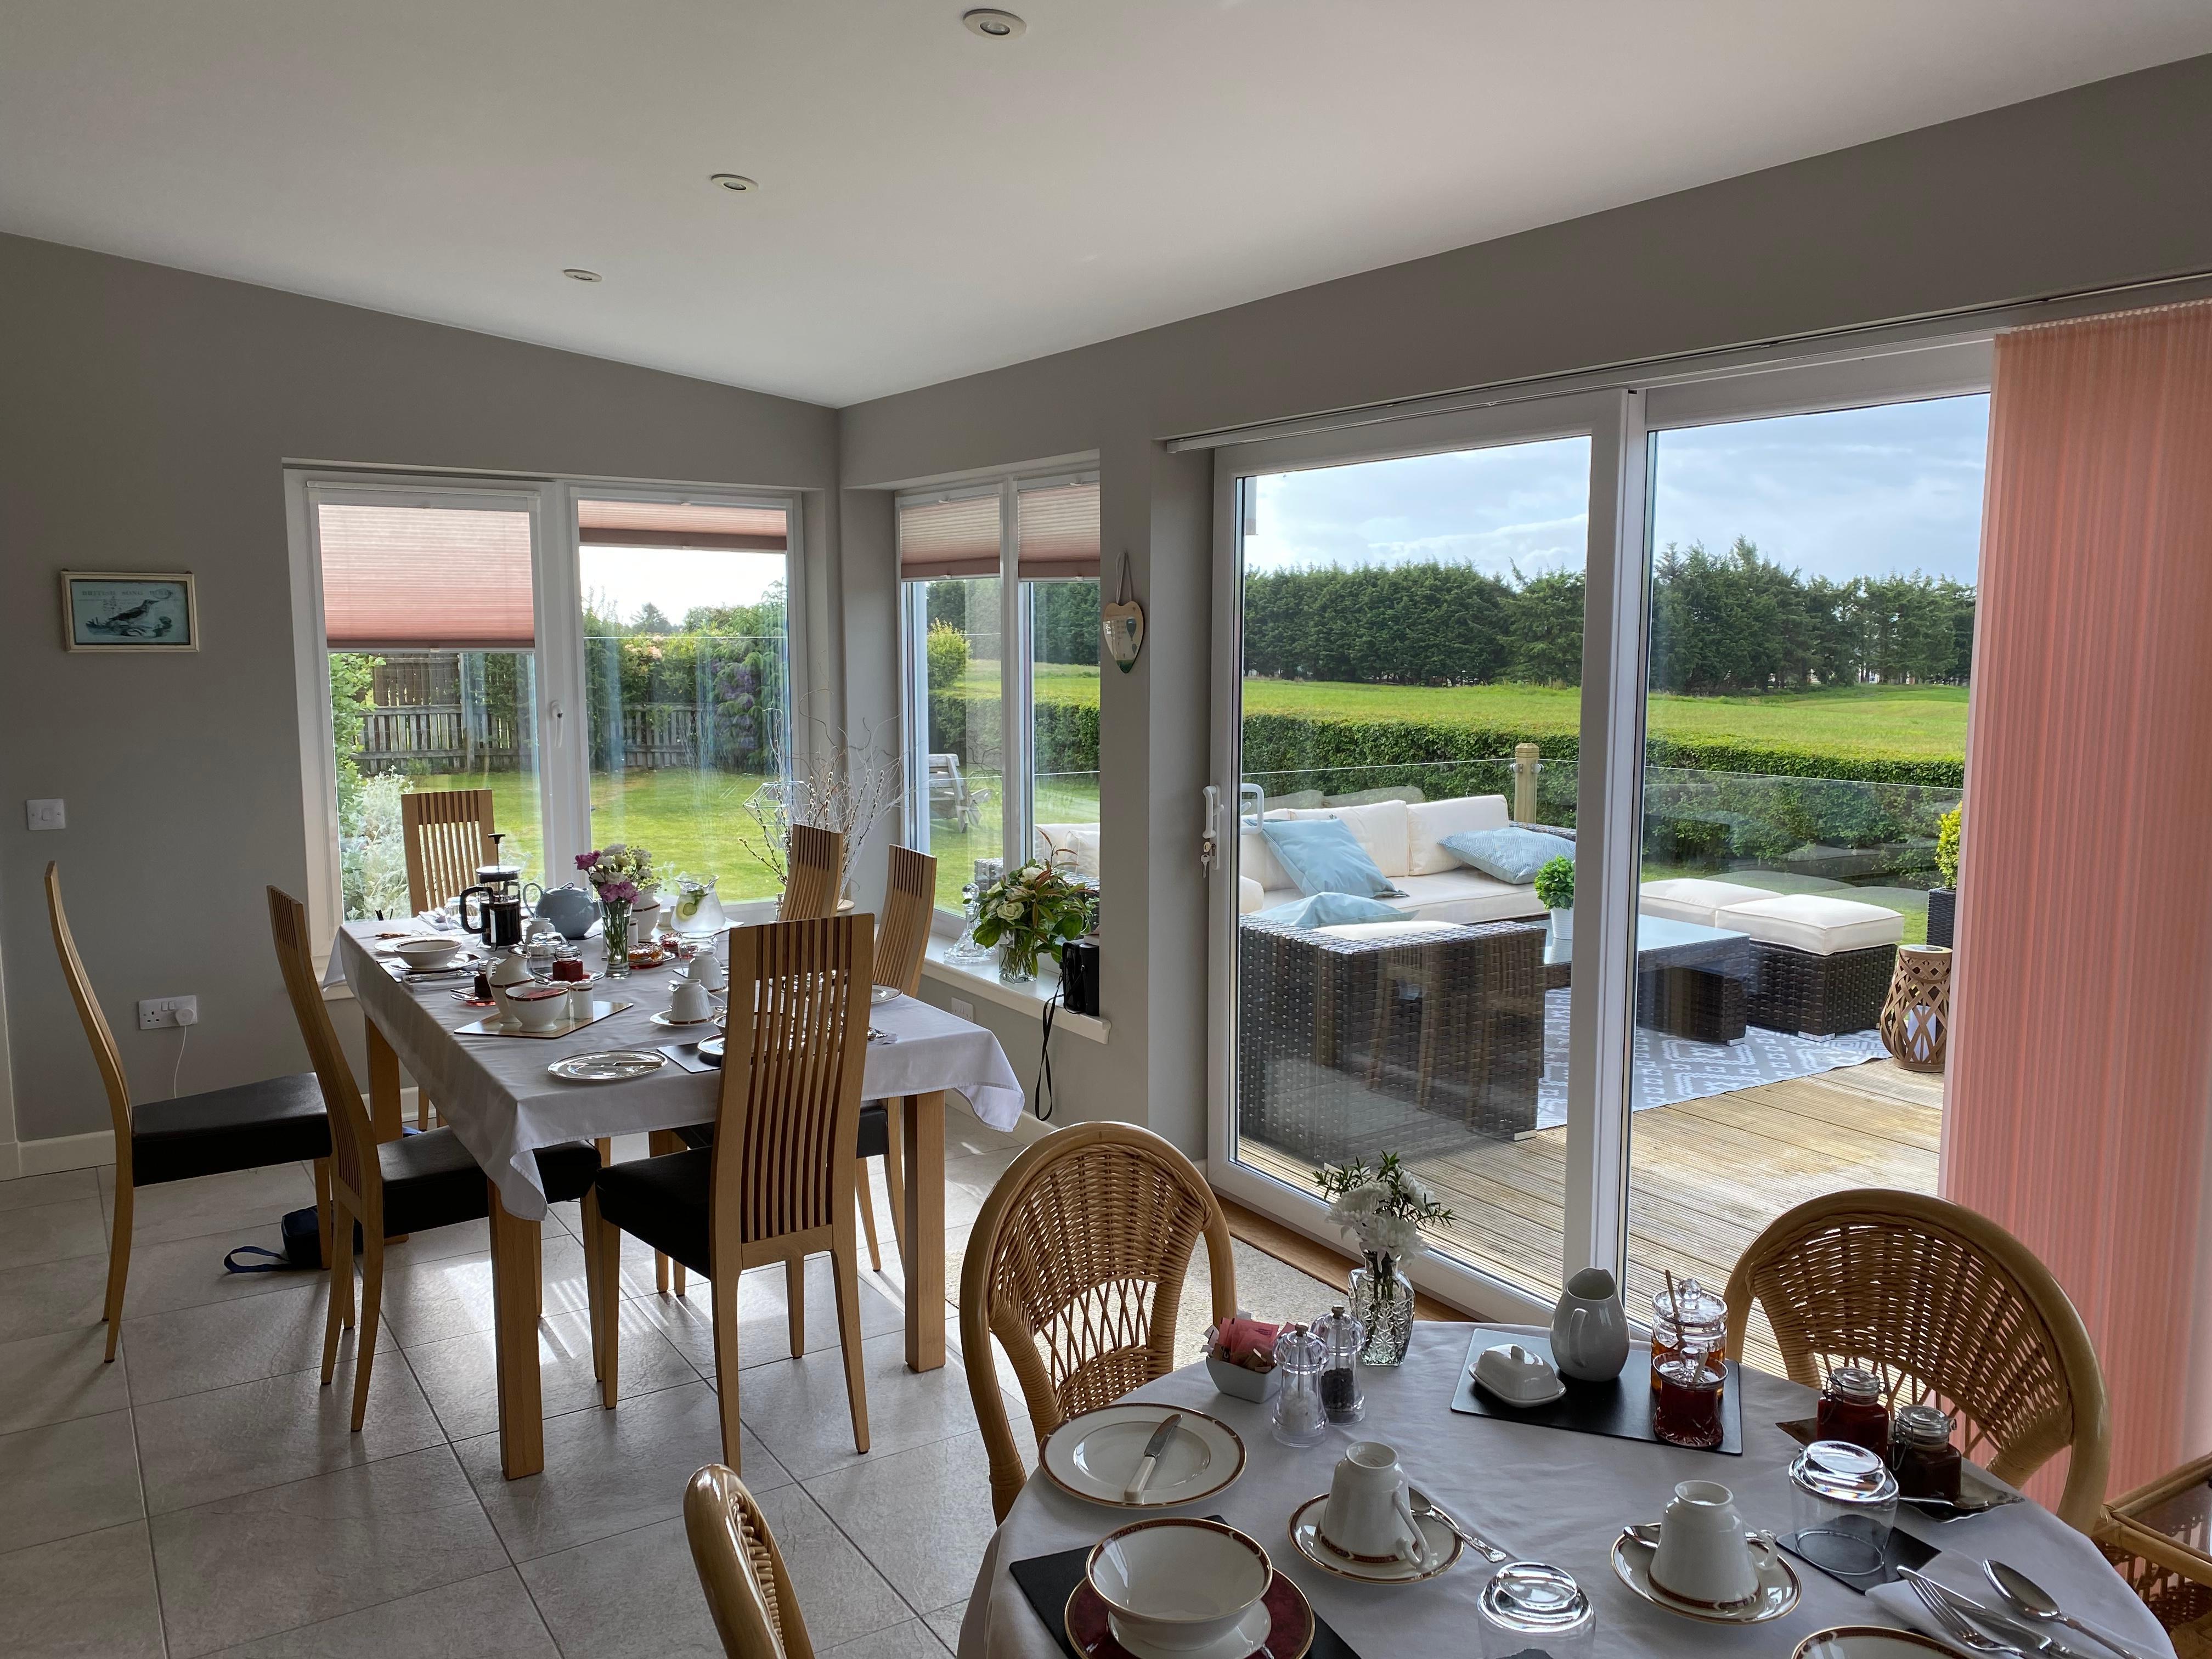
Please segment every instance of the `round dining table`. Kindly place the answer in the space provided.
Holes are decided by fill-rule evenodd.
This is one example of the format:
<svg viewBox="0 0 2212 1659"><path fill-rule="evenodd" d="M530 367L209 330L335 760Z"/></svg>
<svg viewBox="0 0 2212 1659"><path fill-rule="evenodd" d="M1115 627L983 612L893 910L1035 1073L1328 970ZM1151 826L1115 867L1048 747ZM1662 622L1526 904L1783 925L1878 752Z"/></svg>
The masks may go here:
<svg viewBox="0 0 2212 1659"><path fill-rule="evenodd" d="M1788 1465L1800 1447L1778 1424L1812 1414L1814 1394L1773 1375L1739 1367L1744 1452L1736 1456L1455 1413L1450 1407L1475 1326L1421 1322L1400 1369L1363 1369L1365 1417L1306 1449L1281 1445L1270 1433L1271 1407L1219 1394L1202 1364L1179 1370L1127 1397L1202 1410L1232 1426L1247 1448L1247 1467L1228 1489L1169 1513L1218 1516L1258 1540L1329 1626L1363 1659L1434 1653L1460 1659L1481 1651L1475 1606L1492 1568L1472 1548L1447 1572L1422 1583L1382 1586L1342 1580L1304 1561L1288 1535L1291 1511L1328 1487L1333 1467L1354 1439L1381 1439L1396 1447L1407 1475L1443 1509L1514 1557L1569 1570L1595 1601L1601 1656L1788 1656L1808 1634L1832 1626L1899 1624L1878 1603L1792 1558L1803 1594L1794 1612L1762 1625L1732 1626L1692 1620L1649 1604L1615 1577L1609 1552L1624 1523L1657 1521L1677 1482L1710 1479L1732 1488L1747 1526L1789 1531ZM2005 1560L2036 1578L2071 1611L2148 1656L2172 1655L2162 1629L2088 1540L2033 1501L1938 1524L1904 1509L1899 1525L1944 1551ZM1063 1650L1011 1576L1012 1563L1088 1546L1135 1516L1075 1498L1035 1470L988 1548L961 1629L958 1659L1058 1659ZM2074 1638L2078 1650L2101 1651L2086 1638ZM1506 1341L1513 1328L1488 1328Z"/></svg>

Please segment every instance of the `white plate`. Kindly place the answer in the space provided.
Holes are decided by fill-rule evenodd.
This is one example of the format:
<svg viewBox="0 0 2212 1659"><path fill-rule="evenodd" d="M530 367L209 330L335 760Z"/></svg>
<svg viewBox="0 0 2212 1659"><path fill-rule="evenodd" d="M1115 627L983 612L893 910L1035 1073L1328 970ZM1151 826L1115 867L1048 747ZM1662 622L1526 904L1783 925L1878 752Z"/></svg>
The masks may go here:
<svg viewBox="0 0 2212 1659"><path fill-rule="evenodd" d="M1955 1659L1955 1650L1916 1632L1875 1626L1856 1626L1828 1628L1808 1636L1793 1652L1790 1659L1924 1659L1928 1654L1945 1655L1945 1659Z"/></svg>
<svg viewBox="0 0 2212 1659"><path fill-rule="evenodd" d="M1108 1624L1115 1640L1137 1659L1246 1659L1246 1656L1256 1654L1264 1645L1272 1629L1272 1617L1263 1601L1255 1603L1234 1628L1216 1641L1194 1650L1176 1650L1158 1647L1127 1632L1117 1615L1109 1611Z"/></svg>
<svg viewBox="0 0 2212 1659"><path fill-rule="evenodd" d="M1724 1624L1755 1624L1782 1617L1796 1607L1801 1593L1799 1580L1778 1546L1760 1540L1746 1542L1757 1567L1759 1589L1747 1601L1735 1607L1721 1608L1678 1598L1650 1582L1650 1565L1657 1550L1624 1532L1615 1540L1611 1554L1615 1575L1637 1595L1667 1611L1704 1622Z"/></svg>
<svg viewBox="0 0 2212 1659"><path fill-rule="evenodd" d="M648 1050L615 1049L571 1055L550 1063L547 1069L551 1075L568 1080L586 1081L622 1080L649 1074L666 1064L665 1056Z"/></svg>
<svg viewBox="0 0 2212 1659"><path fill-rule="evenodd" d="M1041 1450L1040 1465L1055 1485L1074 1496L1104 1506L1125 1509L1160 1509L1195 1501L1223 1491L1241 1474L1246 1460L1243 1442L1227 1425L1199 1411L1159 1404L1127 1404L1106 1407L1066 1420L1048 1436ZM1122 1495L1143 1456L1144 1448L1162 1421L1179 1410L1182 1419L1138 1502L1129 1503Z"/></svg>
<svg viewBox="0 0 2212 1659"><path fill-rule="evenodd" d="M655 1012L650 1016L651 1022L667 1028L684 1029L693 1026L711 1024L714 1023L711 1016L691 1021L678 1021L671 1017L667 1011Z"/></svg>
<svg viewBox="0 0 2212 1659"><path fill-rule="evenodd" d="M1462 1540L1440 1518L1425 1516L1415 1517L1422 1536L1421 1561L1367 1562L1341 1554L1321 1538L1319 1522L1329 1494L1322 1493L1304 1502L1292 1513L1288 1531L1296 1548L1309 1562L1337 1577L1372 1583L1402 1584L1424 1582L1449 1570L1458 1561L1464 1548Z"/></svg>
<svg viewBox="0 0 2212 1659"><path fill-rule="evenodd" d="M903 994L898 987L878 983L872 985L870 999L872 1006L880 1006L899 999Z"/></svg>

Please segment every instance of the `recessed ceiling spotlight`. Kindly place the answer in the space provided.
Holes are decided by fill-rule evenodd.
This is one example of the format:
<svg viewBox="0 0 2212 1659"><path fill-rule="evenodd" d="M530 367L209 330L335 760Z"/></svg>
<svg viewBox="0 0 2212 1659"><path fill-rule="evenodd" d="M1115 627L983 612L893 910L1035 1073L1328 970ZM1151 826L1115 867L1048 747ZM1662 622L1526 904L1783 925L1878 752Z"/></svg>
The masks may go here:
<svg viewBox="0 0 2212 1659"><path fill-rule="evenodd" d="M582 268L566 268L562 274L565 276L579 283L597 283L603 280L600 273Z"/></svg>
<svg viewBox="0 0 2212 1659"><path fill-rule="evenodd" d="M1025 21L1009 11L994 8L977 8L963 14L962 21L971 33L988 40L1006 40L1020 36L1026 29Z"/></svg>
<svg viewBox="0 0 2212 1659"><path fill-rule="evenodd" d="M757 180L746 176L726 173L710 175L709 182L733 193L757 193L760 188Z"/></svg>

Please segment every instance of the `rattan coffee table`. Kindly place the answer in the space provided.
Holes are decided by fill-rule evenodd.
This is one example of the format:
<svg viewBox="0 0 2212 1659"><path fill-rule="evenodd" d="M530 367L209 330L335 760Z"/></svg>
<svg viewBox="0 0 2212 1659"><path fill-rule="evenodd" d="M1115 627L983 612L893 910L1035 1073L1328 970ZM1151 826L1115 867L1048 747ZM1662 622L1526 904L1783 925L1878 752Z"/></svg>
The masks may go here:
<svg viewBox="0 0 2212 1659"><path fill-rule="evenodd" d="M1644 1027L1687 1040L1714 1044L1730 1043L1745 1035L1748 991L1754 970L1752 942L1745 933L1641 915L1638 920L1637 1023ZM1531 924L1541 929L1547 989L1570 985L1574 941L1553 939L1547 924Z"/></svg>

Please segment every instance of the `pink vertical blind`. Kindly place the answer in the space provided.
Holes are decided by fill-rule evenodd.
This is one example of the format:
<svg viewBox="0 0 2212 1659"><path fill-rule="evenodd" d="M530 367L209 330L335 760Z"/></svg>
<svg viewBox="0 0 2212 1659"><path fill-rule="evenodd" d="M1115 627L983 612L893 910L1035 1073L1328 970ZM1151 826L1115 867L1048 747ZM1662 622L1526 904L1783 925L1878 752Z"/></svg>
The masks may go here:
<svg viewBox="0 0 2212 1659"><path fill-rule="evenodd" d="M534 647L531 516L522 511L322 504L316 509L328 648L336 651L424 649L526 651Z"/></svg>
<svg viewBox="0 0 2212 1659"><path fill-rule="evenodd" d="M907 580L998 575L1000 568L1000 496L994 492L946 501L903 502L899 507L897 534L901 578Z"/></svg>
<svg viewBox="0 0 2212 1659"><path fill-rule="evenodd" d="M1018 496L1018 573L1024 580L1098 576L1100 565L1099 495L1097 483L1089 482L1020 490Z"/></svg>
<svg viewBox="0 0 2212 1659"><path fill-rule="evenodd" d="M1942 1189L2011 1229L2043 1258L2082 1313L2105 1367L2113 1408L2113 1490L2130 1488L2203 1449L2202 1400L2212 1380L2191 1367L2205 1352L2212 1294L2205 1273L2207 1118L2212 1105L2212 912L2205 877L2212 819L2212 303L2019 331L1996 342Z"/></svg>

